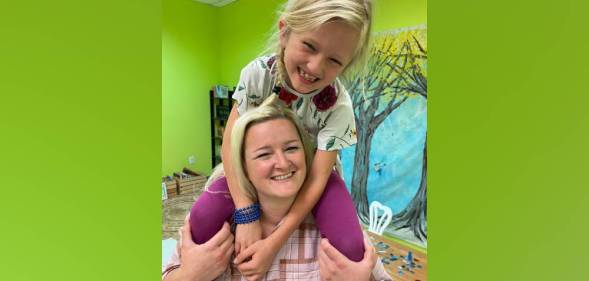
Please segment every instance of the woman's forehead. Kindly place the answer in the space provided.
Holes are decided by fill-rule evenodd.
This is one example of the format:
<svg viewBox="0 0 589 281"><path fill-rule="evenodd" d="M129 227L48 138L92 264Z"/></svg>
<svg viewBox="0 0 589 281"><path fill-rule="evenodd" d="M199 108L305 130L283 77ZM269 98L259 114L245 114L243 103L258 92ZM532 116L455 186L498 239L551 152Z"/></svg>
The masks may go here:
<svg viewBox="0 0 589 281"><path fill-rule="evenodd" d="M299 142L300 140L295 126L290 120L283 118L278 119L274 119L255 124L249 127L246 133L245 141L244 145L246 150L255 150L264 146L269 146L277 144L284 144L295 141Z"/></svg>

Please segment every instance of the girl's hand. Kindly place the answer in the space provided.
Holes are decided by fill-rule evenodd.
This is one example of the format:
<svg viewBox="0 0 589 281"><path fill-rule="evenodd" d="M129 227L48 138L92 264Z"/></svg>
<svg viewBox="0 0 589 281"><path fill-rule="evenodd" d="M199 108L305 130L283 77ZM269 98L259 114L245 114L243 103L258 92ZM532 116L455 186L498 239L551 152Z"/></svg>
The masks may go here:
<svg viewBox="0 0 589 281"><path fill-rule="evenodd" d="M249 247L253 244L261 239L262 233L262 229L259 220L253 222L245 224L237 224L235 236L235 251L238 255L242 250L244 250Z"/></svg>
<svg viewBox="0 0 589 281"><path fill-rule="evenodd" d="M326 281L355 280L369 280L373 269L375 266L377 258L373 247L367 242L365 237L364 241L365 251L364 258L358 262L354 262L350 260L330 244L327 239L322 239L319 251L319 263L321 280Z"/></svg>
<svg viewBox="0 0 589 281"><path fill-rule="evenodd" d="M238 269L246 279L246 280L251 281L261 280L268 270L277 252L272 242L268 239L264 239L258 241L243 251L235 258L234 262L237 266Z"/></svg>

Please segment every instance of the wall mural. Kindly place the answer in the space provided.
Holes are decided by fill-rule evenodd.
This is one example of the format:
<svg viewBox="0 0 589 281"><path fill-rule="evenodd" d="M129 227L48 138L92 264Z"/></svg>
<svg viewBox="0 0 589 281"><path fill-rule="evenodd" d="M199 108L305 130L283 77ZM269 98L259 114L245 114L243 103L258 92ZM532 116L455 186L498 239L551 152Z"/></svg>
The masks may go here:
<svg viewBox="0 0 589 281"><path fill-rule="evenodd" d="M426 143L427 127L427 55L426 26L418 26L379 33L375 35L370 53L367 73L363 76L352 74L342 80L348 89L353 102L357 128L358 143L341 151L344 178L352 196L362 223L368 226L370 214L369 207L373 201L377 201L391 209L393 214L391 222L383 234L418 246L424 250L427 246L427 221L426 199L427 151Z"/></svg>

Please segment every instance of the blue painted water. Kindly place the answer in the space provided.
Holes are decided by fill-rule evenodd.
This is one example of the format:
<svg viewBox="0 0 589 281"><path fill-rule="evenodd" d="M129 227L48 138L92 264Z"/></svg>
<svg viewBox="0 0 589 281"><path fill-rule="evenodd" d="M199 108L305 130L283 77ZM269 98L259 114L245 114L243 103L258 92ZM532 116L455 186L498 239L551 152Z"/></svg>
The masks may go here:
<svg viewBox="0 0 589 281"><path fill-rule="evenodd" d="M370 169L368 177L367 190L369 203L376 200L390 207L395 214L403 210L413 198L419 188L422 170L423 150L427 125L427 100L419 96L415 96L407 99L401 106L394 110L376 130L370 152ZM341 151L342 164L344 179L349 190L351 190L351 181L353 173L354 157L356 145Z"/></svg>

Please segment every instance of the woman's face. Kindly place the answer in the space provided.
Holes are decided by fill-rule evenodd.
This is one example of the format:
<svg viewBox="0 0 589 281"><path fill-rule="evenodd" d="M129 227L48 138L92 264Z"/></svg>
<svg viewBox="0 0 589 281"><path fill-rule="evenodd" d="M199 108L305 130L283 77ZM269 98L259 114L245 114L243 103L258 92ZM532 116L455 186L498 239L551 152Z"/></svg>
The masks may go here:
<svg viewBox="0 0 589 281"><path fill-rule="evenodd" d="M295 127L290 120L281 118L263 122L251 126L247 131L245 136L244 145L245 168L249 179L257 191L259 199L268 198L285 199L294 198L303 184L306 174L306 166L304 149L300 138Z"/></svg>

